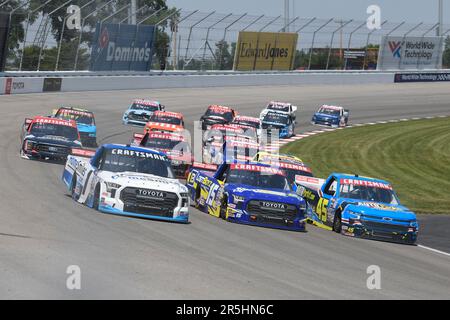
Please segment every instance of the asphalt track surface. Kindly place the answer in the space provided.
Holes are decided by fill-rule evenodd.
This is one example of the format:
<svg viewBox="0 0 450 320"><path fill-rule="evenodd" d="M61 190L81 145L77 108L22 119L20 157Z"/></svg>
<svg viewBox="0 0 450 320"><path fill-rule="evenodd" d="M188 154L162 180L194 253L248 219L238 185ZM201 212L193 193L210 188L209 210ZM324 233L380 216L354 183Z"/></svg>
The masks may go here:
<svg viewBox="0 0 450 320"><path fill-rule="evenodd" d="M302 106L298 114L300 132L315 129L308 124L313 111L321 104L342 104L351 108L351 122L356 123L384 120L450 114L450 89L448 84L387 85L291 86L123 91L40 94L0 97L0 177L1 202L0 213L0 299L30 298L103 299L314 299L322 298L341 299L446 299L450 298L450 257L419 247L350 238L310 226L306 234L232 224L191 209L191 224L184 225L102 214L74 202L68 197L61 181L62 165L19 159L19 131L25 117L39 114L46 115L59 104L84 105L96 113L100 142L129 142L132 133L138 129L121 125L121 115L133 98L142 97L160 99L170 110L183 112L188 123L198 119L208 104L216 103L235 106L242 114L257 115L268 100L287 100ZM70 291L66 287L66 270L69 265L79 265L82 273L82 289ZM367 269L371 264L381 267L381 290L369 290L366 285ZM449 228L440 231L449 234Z"/></svg>

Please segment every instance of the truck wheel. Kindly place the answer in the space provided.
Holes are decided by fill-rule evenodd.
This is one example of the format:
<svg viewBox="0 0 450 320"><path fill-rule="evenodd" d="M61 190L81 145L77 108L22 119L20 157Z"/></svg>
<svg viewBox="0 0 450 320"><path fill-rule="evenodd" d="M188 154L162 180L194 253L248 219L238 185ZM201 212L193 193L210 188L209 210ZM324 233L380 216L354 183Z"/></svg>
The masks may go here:
<svg viewBox="0 0 450 320"><path fill-rule="evenodd" d="M200 210L201 208L201 207L198 202L199 199L201 195L201 187L198 186L196 189L195 193L194 204L195 208Z"/></svg>
<svg viewBox="0 0 450 320"><path fill-rule="evenodd" d="M71 195L73 200L78 201L78 200L80 196L75 193L76 185L76 176L75 174L72 180L71 191Z"/></svg>
<svg viewBox="0 0 450 320"><path fill-rule="evenodd" d="M225 221L227 218L227 207L228 201L226 197L224 197L224 198L221 205L220 210L220 218L224 219Z"/></svg>
<svg viewBox="0 0 450 320"><path fill-rule="evenodd" d="M95 189L94 196L93 204L93 208L96 210L99 210L100 193L100 185L98 184Z"/></svg>
<svg viewBox="0 0 450 320"><path fill-rule="evenodd" d="M337 233L341 233L342 228L342 224L341 213L339 212L338 211L335 215L333 223L333 231L335 231Z"/></svg>

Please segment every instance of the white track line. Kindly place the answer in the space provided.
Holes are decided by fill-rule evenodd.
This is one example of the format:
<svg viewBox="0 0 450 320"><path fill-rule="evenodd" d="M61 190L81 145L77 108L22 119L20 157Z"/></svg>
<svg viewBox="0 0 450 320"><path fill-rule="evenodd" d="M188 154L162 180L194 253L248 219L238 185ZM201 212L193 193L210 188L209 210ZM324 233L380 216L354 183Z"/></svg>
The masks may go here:
<svg viewBox="0 0 450 320"><path fill-rule="evenodd" d="M425 246L421 245L418 245L418 247L434 252L440 254L447 256L449 256L450 258L450 253L449 253L435 249Z"/></svg>

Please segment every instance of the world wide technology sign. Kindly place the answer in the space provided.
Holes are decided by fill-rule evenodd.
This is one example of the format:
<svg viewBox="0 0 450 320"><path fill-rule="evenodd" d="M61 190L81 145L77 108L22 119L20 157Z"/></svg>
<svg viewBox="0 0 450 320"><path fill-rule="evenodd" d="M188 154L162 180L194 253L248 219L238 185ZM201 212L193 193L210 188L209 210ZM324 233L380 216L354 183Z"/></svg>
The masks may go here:
<svg viewBox="0 0 450 320"><path fill-rule="evenodd" d="M444 41L443 37L402 37L384 36L381 43L378 61L378 69L383 70L406 70L429 69L438 69L442 68L443 41Z"/></svg>
<svg viewBox="0 0 450 320"><path fill-rule="evenodd" d="M154 37L155 27L147 25L107 24L102 24L98 23L96 28L95 41L92 48L90 70L95 71L146 71L150 70L152 61Z"/></svg>
<svg viewBox="0 0 450 320"><path fill-rule="evenodd" d="M283 33L261 32L245 32L239 33L234 62L234 70L240 71L259 70L292 70L293 68L298 37L298 33Z"/></svg>

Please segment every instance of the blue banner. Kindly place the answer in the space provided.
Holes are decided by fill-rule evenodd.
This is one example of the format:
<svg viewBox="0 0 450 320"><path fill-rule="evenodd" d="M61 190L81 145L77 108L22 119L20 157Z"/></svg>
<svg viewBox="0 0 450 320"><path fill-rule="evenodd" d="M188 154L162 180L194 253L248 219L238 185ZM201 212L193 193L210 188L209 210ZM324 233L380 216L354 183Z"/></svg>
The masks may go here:
<svg viewBox="0 0 450 320"><path fill-rule="evenodd" d="M111 24L103 24L97 23L96 31L92 48L90 70L93 71L148 71L151 67L155 30L155 26L145 25Z"/></svg>
<svg viewBox="0 0 450 320"><path fill-rule="evenodd" d="M407 82L445 82L450 81L450 73L397 73L399 74L395 74L394 82L396 83Z"/></svg>

